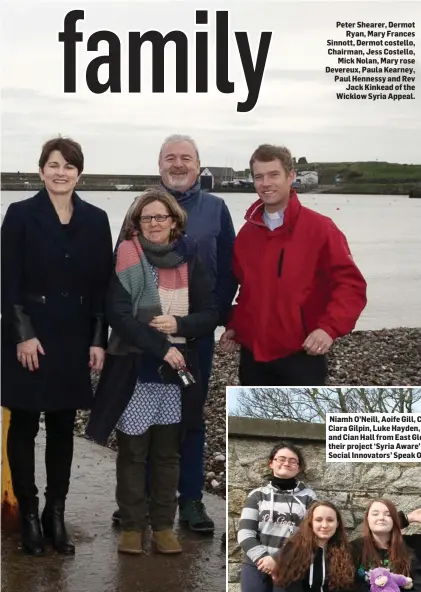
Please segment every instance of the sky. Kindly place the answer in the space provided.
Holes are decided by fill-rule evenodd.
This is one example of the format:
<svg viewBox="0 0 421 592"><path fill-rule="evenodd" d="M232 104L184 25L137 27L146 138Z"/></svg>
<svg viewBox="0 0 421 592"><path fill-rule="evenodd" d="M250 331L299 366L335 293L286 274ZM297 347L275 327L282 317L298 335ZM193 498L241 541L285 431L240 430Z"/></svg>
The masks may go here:
<svg viewBox="0 0 421 592"><path fill-rule="evenodd" d="M325 66L338 66L327 52L326 39L344 39L344 31L336 28L336 21L383 21L416 22L418 46L421 35L421 2L346 1L338 0L328 2L271 0L223 2L213 0L203 1L104 2L99 0L83 1L77 3L15 0L2 2L1 29L3 63L2 74L1 171L36 172L41 143L58 134L72 137L82 144L86 161L85 171L91 173L130 174L158 174L157 162L160 145L167 136L174 133L190 134L198 142L202 166L222 166L242 170L247 167L250 154L261 143L285 144L297 158L305 156L309 162L372 160L407 163L421 163L421 91L415 101L337 101L336 92L342 90L325 71ZM152 94L151 77L152 51L142 51L142 93L128 93L128 33L156 30L164 34L177 29L187 33L189 44L189 90L187 94L175 94L175 53L170 43L166 48L165 93ZM102 29L114 31L121 41L122 93L95 95L86 87L85 70L93 59L108 52L106 42L97 51L87 51L87 41L92 34ZM254 109L246 113L237 113L237 103L247 99L247 87L234 32L247 31L252 57L255 62L261 33L270 30L272 35L259 97ZM76 94L65 94L63 87L63 45L58 39L66 13L75 9L85 10L84 20L77 21L77 29L83 33L83 41L76 44L77 90ZM216 10L229 10L229 77L234 83L234 94L221 94L215 86L215 33ZM209 93L195 94L195 35L196 31L209 31ZM195 25L195 13L197 9L208 10L208 25ZM417 73L421 85L421 68L418 60Z"/></svg>
<svg viewBox="0 0 421 592"><path fill-rule="evenodd" d="M242 387L226 387L227 401L227 414L237 409L238 401L238 394ZM418 401L414 406L414 412L421 413L421 401Z"/></svg>

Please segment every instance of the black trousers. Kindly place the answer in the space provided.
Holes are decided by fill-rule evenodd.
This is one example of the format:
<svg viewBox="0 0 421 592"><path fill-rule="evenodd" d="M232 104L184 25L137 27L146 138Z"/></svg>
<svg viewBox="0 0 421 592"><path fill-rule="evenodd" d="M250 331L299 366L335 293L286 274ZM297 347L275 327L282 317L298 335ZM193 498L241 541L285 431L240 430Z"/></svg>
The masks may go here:
<svg viewBox="0 0 421 592"><path fill-rule="evenodd" d="M242 347L240 353L239 378L241 386L324 386L327 375L327 364L325 356L313 356L309 355L304 351L295 353L295 354L268 362L256 362L251 351Z"/></svg>
<svg viewBox="0 0 421 592"><path fill-rule="evenodd" d="M38 490L35 483L35 439L39 429L40 412L31 412L22 410L12 409L7 446L13 489L21 509L28 511L38 509ZM76 410L45 412L46 442L45 460L46 468L47 484L45 494L47 501L60 500L65 501L69 487L73 454L73 433Z"/></svg>

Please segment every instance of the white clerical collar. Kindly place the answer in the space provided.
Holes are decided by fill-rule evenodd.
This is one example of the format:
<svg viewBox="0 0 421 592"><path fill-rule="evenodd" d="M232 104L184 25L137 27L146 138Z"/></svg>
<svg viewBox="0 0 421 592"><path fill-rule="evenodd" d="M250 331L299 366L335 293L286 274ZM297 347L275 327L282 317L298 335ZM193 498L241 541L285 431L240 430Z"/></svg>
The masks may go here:
<svg viewBox="0 0 421 592"><path fill-rule="evenodd" d="M273 219L274 220L283 218L284 212L283 210L279 210L281 211L271 213L266 210L266 207L265 210L265 214L269 219Z"/></svg>

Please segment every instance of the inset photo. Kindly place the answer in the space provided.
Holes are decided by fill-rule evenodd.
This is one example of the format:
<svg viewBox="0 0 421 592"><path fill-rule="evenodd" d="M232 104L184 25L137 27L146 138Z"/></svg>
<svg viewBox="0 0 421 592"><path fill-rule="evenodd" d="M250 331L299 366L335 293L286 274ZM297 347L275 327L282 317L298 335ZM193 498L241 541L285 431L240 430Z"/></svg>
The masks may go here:
<svg viewBox="0 0 421 592"><path fill-rule="evenodd" d="M231 387L227 389L228 426L228 592L279 592L287 590L351 590L366 592L381 589L389 583L414 592L421 591L421 388L320 388L282 389L259 387L247 389Z"/></svg>

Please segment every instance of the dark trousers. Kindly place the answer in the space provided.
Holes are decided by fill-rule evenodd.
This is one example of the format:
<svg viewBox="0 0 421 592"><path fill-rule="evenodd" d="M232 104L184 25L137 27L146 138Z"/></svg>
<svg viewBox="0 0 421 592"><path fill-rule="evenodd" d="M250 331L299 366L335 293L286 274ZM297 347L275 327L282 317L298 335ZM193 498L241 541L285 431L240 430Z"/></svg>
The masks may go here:
<svg viewBox="0 0 421 592"><path fill-rule="evenodd" d="M196 430L188 430L183 438L181 450L180 475L178 488L179 494L179 504L181 505L187 500L201 500L204 483L204 460L205 438L205 422ZM214 348L214 334L196 340L203 392L208 393L209 381L211 373Z"/></svg>
<svg viewBox="0 0 421 592"><path fill-rule="evenodd" d="M31 412L22 410L12 409L7 445L13 488L20 508L29 511L38 507L38 490L35 483L35 439L39 429L40 412ZM47 483L45 494L48 501L65 500L69 489L73 451L73 433L76 410L45 412L46 442L45 458Z"/></svg>
<svg viewBox="0 0 421 592"><path fill-rule="evenodd" d="M284 358L277 359L269 362L256 362L251 351L242 347L240 353L239 378L241 386L324 386L327 375L327 362L325 356L312 356L303 351L291 355Z"/></svg>
<svg viewBox="0 0 421 592"><path fill-rule="evenodd" d="M241 592L284 592L282 588L277 587L273 582L271 576L260 571L259 571L255 565L247 564L243 564L241 574Z"/></svg>
<svg viewBox="0 0 421 592"><path fill-rule="evenodd" d="M204 460L205 438L205 423L202 421L202 425L194 430L190 429L184 435L181 445L181 453L179 479L178 487L179 497L179 504L181 505L188 500L201 500L203 495L204 479ZM214 334L196 340L196 344L201 378L203 391L207 396L209 381L211 373L214 348ZM146 485L149 497L149 465L147 468Z"/></svg>
<svg viewBox="0 0 421 592"><path fill-rule="evenodd" d="M149 475L150 487L149 512L152 529L156 531L172 528L174 521L177 505L176 493L179 474L179 464L180 424L152 425L143 435L129 435L117 430L118 453L117 458L117 480L116 497L121 515L123 530L142 531L146 526L147 499L146 494L146 463L149 458Z"/></svg>

